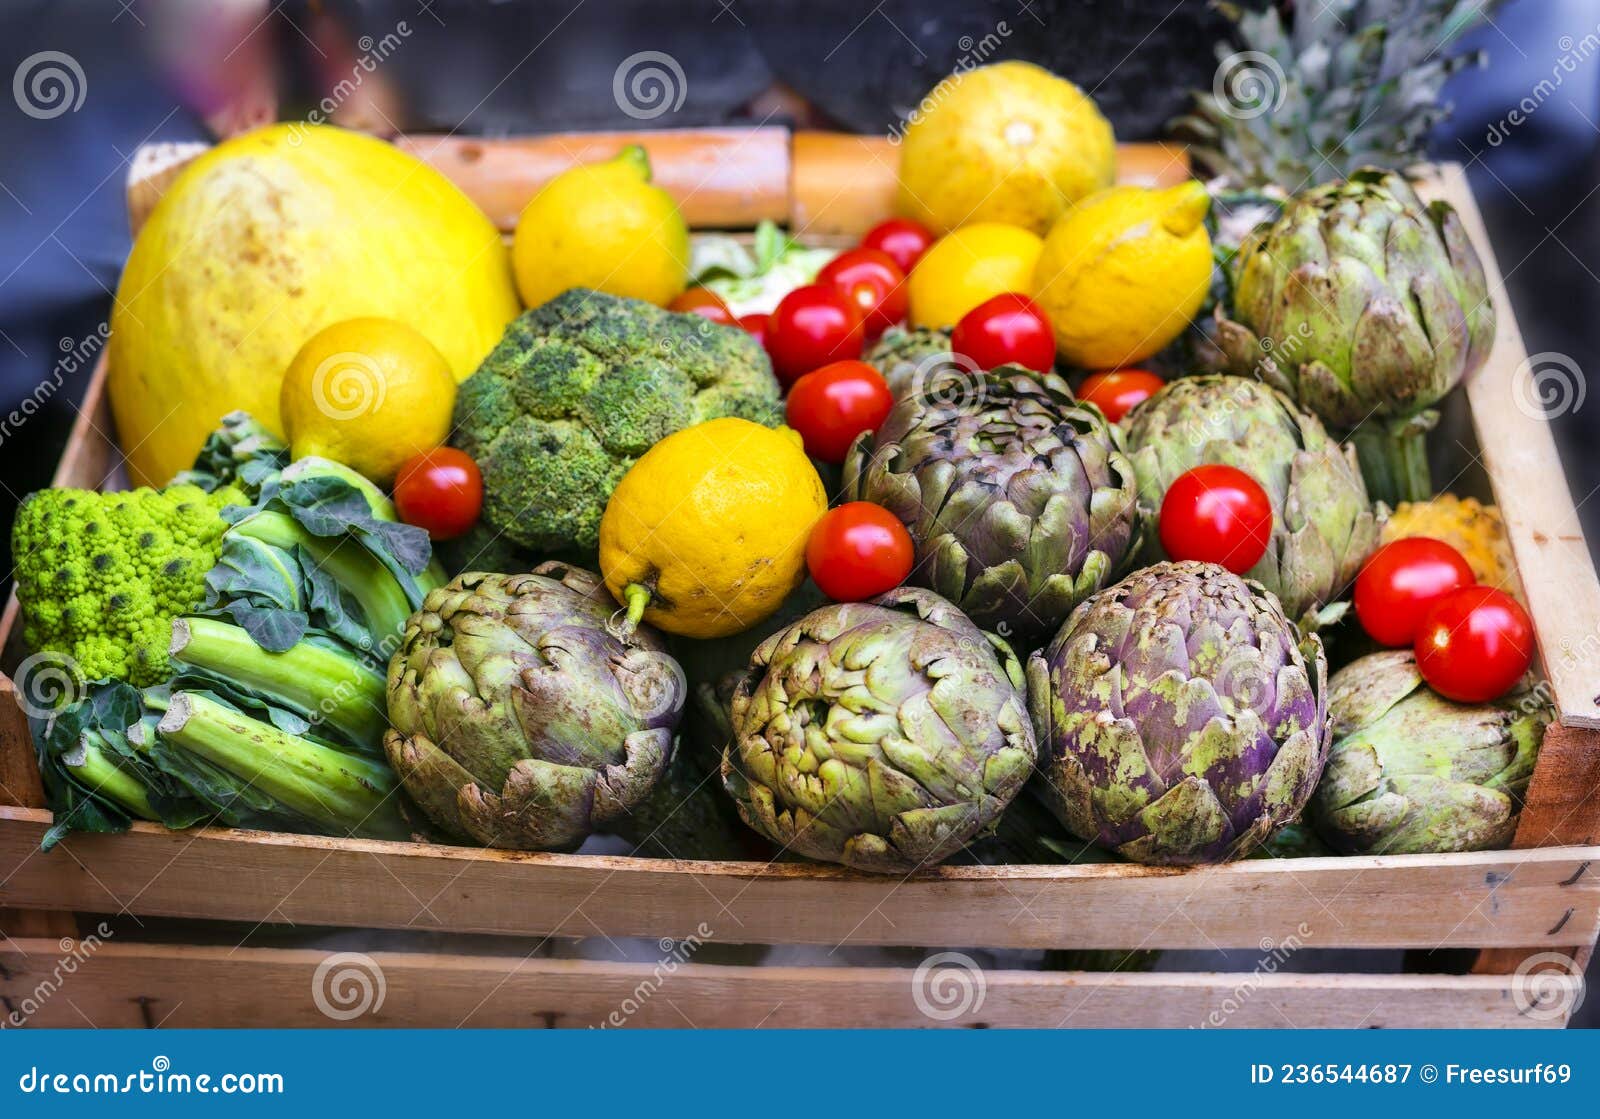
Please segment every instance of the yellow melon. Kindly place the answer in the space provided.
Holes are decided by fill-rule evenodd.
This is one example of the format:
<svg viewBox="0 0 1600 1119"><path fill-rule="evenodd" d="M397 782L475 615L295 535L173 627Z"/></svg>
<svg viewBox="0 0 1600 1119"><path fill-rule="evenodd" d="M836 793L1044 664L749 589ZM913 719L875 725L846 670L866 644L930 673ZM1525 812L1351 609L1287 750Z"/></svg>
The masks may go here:
<svg viewBox="0 0 1600 1119"><path fill-rule="evenodd" d="M280 379L297 351L316 331L341 320L369 315L397 319L419 330L444 356L458 382L471 374L520 309L506 249L490 220L458 188L426 164L382 141L336 128L295 123L262 128L220 144L186 167L159 202L136 239L118 288L111 322L109 393L119 435L135 483L161 485L190 463L207 435L228 411L244 409L281 434L278 404Z"/></svg>

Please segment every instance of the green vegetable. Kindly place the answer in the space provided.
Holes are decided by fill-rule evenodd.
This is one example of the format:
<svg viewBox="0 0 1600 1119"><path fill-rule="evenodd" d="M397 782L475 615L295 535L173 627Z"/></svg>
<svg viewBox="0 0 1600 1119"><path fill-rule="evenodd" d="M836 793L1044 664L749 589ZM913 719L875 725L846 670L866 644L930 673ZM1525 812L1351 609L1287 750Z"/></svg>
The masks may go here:
<svg viewBox="0 0 1600 1119"><path fill-rule="evenodd" d="M270 652L256 643L245 629L210 617L177 618L174 622L171 655L182 672L219 678L315 722L325 722L339 737L356 744L378 743L387 727L383 675L376 668L330 641L300 640L282 652Z"/></svg>
<svg viewBox="0 0 1600 1119"><path fill-rule="evenodd" d="M1028 649L1048 640L1078 602L1115 579L1139 549L1144 523L1134 469L1115 430L1094 406L1076 402L1063 379L1007 365L986 374L940 369L903 393L877 431L864 433L852 445L843 470L845 496L883 506L904 524L917 549L911 579L955 603L978 626Z"/></svg>
<svg viewBox="0 0 1600 1119"><path fill-rule="evenodd" d="M396 838L410 834L395 797L395 776L380 760L355 754L319 736L308 722L277 711L271 721L257 718L191 679L185 690L157 687L142 691L118 680L93 683L79 702L47 718L32 720L41 767L56 817L41 846L47 850L71 830L110 832L125 830L130 819L147 819L178 829L212 821L226 825Z"/></svg>
<svg viewBox="0 0 1600 1119"><path fill-rule="evenodd" d="M24 500L13 525L12 538L17 594L22 607L24 641L35 652L55 651L72 657L84 679L121 678L144 686L168 676L167 650L173 617L197 607L206 595L206 574L218 560L227 523L220 514L226 505L247 501L245 493L229 485L210 493L186 483L159 491L147 488L115 493L62 489L40 490Z"/></svg>
<svg viewBox="0 0 1600 1119"><path fill-rule="evenodd" d="M739 240L727 235L705 234L694 236L691 248L691 281L720 295L735 315L771 311L784 295L795 288L813 282L821 268L836 255L836 250L806 247L768 219L758 225L748 248Z"/></svg>
<svg viewBox="0 0 1600 1119"><path fill-rule="evenodd" d="M1033 656L1028 665L1029 706L1041 746L1039 793L1069 831L1136 862L1174 865L1216 862L1244 856L1304 808L1328 755L1327 664L1317 635L1301 636L1265 588L1209 563L1165 562L1141 570L1080 604L1047 648Z"/></svg>
<svg viewBox="0 0 1600 1119"><path fill-rule="evenodd" d="M323 831L367 833L378 832L404 834L393 797L396 781L386 765L286 732L269 723L250 718L202 692L176 692L155 729L165 747L190 752L272 798L284 810Z"/></svg>
<svg viewBox="0 0 1600 1119"><path fill-rule="evenodd" d="M520 547L565 553L594 551L603 508L622 475L637 458L666 435L713 418L735 416L776 425L783 417L777 383L761 346L744 330L715 324L697 315L671 313L644 302L575 288L516 319L478 370L459 387L452 443L475 458L484 476L485 494L482 521Z"/></svg>
<svg viewBox="0 0 1600 1119"><path fill-rule="evenodd" d="M253 493L291 462L288 445L246 411L236 411L224 416L219 427L208 437L191 468L181 472L172 480L176 484L193 484L209 492L234 482Z"/></svg>
<svg viewBox="0 0 1600 1119"><path fill-rule="evenodd" d="M469 573L432 592L405 629L404 642L388 665L388 708L393 727L384 737L384 749L415 802L444 832L489 846L539 850L568 850L636 808L659 780L672 755L687 688L681 670L649 627L640 626L624 639L610 622L617 609L597 575L558 563L546 563L524 575Z"/></svg>
<svg viewBox="0 0 1600 1119"><path fill-rule="evenodd" d="M787 850L863 870L900 874L936 865L994 826L1032 771L1036 748L1021 694L1021 668L1006 642L983 632L953 605L926 589L903 587L866 602L824 605L761 643L734 685L731 707L732 740L724 755L722 778L747 823Z"/></svg>
<svg viewBox="0 0 1600 1119"><path fill-rule="evenodd" d="M1495 337L1496 318L1482 264L1455 210L1444 201L1425 205L1400 173L1369 168L1293 197L1277 220L1247 236L1236 259L1232 312L1218 315L1216 341L1234 372L1256 376L1281 390L1354 442L1371 496L1392 505L1432 497L1424 438L1438 417L1432 406L1485 362Z"/></svg>
<svg viewBox="0 0 1600 1119"><path fill-rule="evenodd" d="M951 368L971 374L971 370L952 355L950 350L951 330L943 328L912 328L892 327L863 355L863 360L875 367L884 378L894 396L898 399L912 390L920 377L924 382L937 370Z"/></svg>
<svg viewBox="0 0 1600 1119"><path fill-rule="evenodd" d="M97 681L79 701L35 723L36 746L56 822L45 846L70 829L119 830L132 818L157 819L175 829L214 819L226 824L349 834L406 835L394 801L397 782L381 756L387 724L383 670L410 614L442 580L423 529L398 523L392 504L370 481L336 463L306 458L285 468L253 473L260 486L256 504L210 513L221 536L214 566L199 577L204 601L187 601L188 613L164 622L163 663L173 675L163 684L140 691L122 680Z"/></svg>
<svg viewBox="0 0 1600 1119"><path fill-rule="evenodd" d="M1272 503L1274 521L1265 554L1246 574L1277 595L1287 615L1304 627L1315 628L1335 622L1349 605L1341 600L1380 538L1381 515L1374 511L1353 452L1330 437L1317 417L1301 411L1285 395L1251 378L1220 375L1180 378L1135 408L1121 423L1144 505L1158 514L1168 487L1182 474L1200 465L1225 464L1243 470L1262 486ZM1152 559L1163 558L1157 530L1145 537Z"/></svg>
<svg viewBox="0 0 1600 1119"><path fill-rule="evenodd" d="M1365 656L1342 669L1330 679L1330 713L1334 740L1327 766L1309 806L1310 819L1323 839L1345 854L1394 854L1469 851L1501 848L1509 844L1551 712L1546 702L1532 692L1515 693L1492 704L1458 704L1441 697L1424 683L1411 650L1394 650Z"/></svg>

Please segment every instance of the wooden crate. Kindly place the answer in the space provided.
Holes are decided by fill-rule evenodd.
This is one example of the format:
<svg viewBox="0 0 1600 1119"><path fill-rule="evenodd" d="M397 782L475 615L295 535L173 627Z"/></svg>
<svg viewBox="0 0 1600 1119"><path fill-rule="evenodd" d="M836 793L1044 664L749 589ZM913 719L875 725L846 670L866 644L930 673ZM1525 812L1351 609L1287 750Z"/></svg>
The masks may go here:
<svg viewBox="0 0 1600 1119"><path fill-rule="evenodd" d="M38 1025L329 1025L314 989L345 958L299 948L230 947L207 921L443 932L444 951L373 951L355 964L381 975L385 997L352 1025L619 1025L655 1026L1055 1026L1545 1026L1565 1024L1600 926L1600 590L1547 426L1534 409L1511 406L1528 375L1523 344L1460 167L1430 168L1424 191L1454 202L1487 262L1501 320L1493 355L1466 391L1480 464L1504 512L1560 718L1548 731L1513 850L1454 855L1267 860L1185 870L1128 865L944 867L898 880L812 865L678 862L622 857L537 854L215 829L173 833L145 823L120 836L74 835L48 856L37 849L50 820L12 681L0 676L0 935L0 1006ZM770 217L814 235L851 235L885 214L892 197L895 153L887 141L761 129L482 141L416 136L401 142L456 180L505 229L538 183L573 161L607 155L625 138L646 143L658 175L698 226L742 227ZM1264 956L1251 972L1137 974L990 969L961 1014L928 1003L929 975L909 967L772 967L694 962L681 947L703 943L1002 948L1248 949ZM1285 974L1281 959L1298 948L1479 949L1471 975ZM91 384L54 483L98 488L114 479L119 461L101 366ZM658 939L666 966L547 958L508 937ZM136 228L193 147L142 150L130 181L130 215ZM192 944L91 935L86 913L194 919ZM1122 147L1119 171L1128 180L1167 183L1188 173L1181 151L1155 145ZM0 622L8 670L20 661L14 599Z"/></svg>

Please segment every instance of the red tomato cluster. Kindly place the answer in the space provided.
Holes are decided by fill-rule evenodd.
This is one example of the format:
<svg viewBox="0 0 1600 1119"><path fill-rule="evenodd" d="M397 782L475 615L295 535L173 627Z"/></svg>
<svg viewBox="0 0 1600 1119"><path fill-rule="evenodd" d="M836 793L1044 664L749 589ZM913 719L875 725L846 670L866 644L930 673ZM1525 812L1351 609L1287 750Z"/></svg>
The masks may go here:
<svg viewBox="0 0 1600 1119"><path fill-rule="evenodd" d="M1512 689L1530 667L1534 650L1533 626L1526 612L1514 598L1495 588L1479 585L1465 559L1449 543L1426 536L1398 539L1378 549L1365 563L1355 583L1354 606L1363 628L1379 643L1391 647L1412 646L1424 680L1444 697L1468 704L1493 701Z"/></svg>

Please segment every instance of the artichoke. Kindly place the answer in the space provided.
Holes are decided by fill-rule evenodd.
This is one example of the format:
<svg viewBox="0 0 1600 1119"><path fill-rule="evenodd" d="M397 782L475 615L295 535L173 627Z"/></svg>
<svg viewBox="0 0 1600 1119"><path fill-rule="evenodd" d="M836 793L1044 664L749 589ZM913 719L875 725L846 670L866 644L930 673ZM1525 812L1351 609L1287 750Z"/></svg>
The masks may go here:
<svg viewBox="0 0 1600 1119"><path fill-rule="evenodd" d="M866 602L827 605L763 641L735 682L731 708L732 741L723 755L722 778L746 822L788 850L863 870L902 873L939 863L992 826L1031 774L1036 745L1023 702L1021 666L1004 641L983 632L950 603L924 589L903 587Z"/></svg>
<svg viewBox="0 0 1600 1119"><path fill-rule="evenodd" d="M1352 451L1330 438L1320 421L1295 407L1285 395L1259 382L1234 376L1205 376L1179 379L1136 408L1122 424L1144 505L1159 510L1166 490L1179 475L1200 465L1219 463L1242 469L1261 484L1273 503L1273 529L1264 556L1246 575L1273 591L1291 618L1312 629L1335 620L1346 608L1339 600L1378 543L1382 521L1373 509ZM1150 552L1161 557L1158 533L1148 534Z"/></svg>
<svg viewBox="0 0 1600 1119"><path fill-rule="evenodd" d="M559 563L546 563L523 575L468 573L431 592L409 622L388 670L387 697L391 729L385 736L384 749L410 795L436 825L454 837L490 846L540 850L574 850L592 832L625 816L649 794L670 760L687 690L682 671L653 632L640 626L624 642L607 623L617 608L593 573Z"/></svg>
<svg viewBox="0 0 1600 1119"><path fill-rule="evenodd" d="M1156 864L1206 863L1244 856L1301 811L1322 769L1328 749L1326 661L1317 635L1301 638L1270 592L1213 564L1158 563L1089 598L1076 609L1049 646L1032 657L1028 667L1029 707L1040 743L1040 793L1070 831L1134 861Z"/></svg>
<svg viewBox="0 0 1600 1119"><path fill-rule="evenodd" d="M1295 196L1278 219L1247 236L1235 262L1232 318L1219 310L1217 341L1233 372L1252 373L1283 390L1338 431L1352 433L1372 495L1391 504L1431 496L1423 437L1437 417L1430 408L1485 361L1493 343L1496 321L1482 264L1454 208L1441 201L1425 206L1401 174L1365 168L1342 182L1330 183Z"/></svg>
<svg viewBox="0 0 1600 1119"><path fill-rule="evenodd" d="M1334 741L1327 766L1310 803L1309 817L1321 836L1338 851L1349 854L1437 853L1502 848L1511 840L1550 711L1537 693L1514 694L1494 704L1464 705L1444 699L1424 684L1411 650L1393 650L1365 656L1342 669L1331 679L1329 709Z"/></svg>
<svg viewBox="0 0 1600 1119"><path fill-rule="evenodd" d="M905 524L917 548L912 580L953 601L981 627L1028 647L1047 638L1081 599L1111 582L1137 549L1142 521L1134 472L1114 430L1094 406L1077 403L1062 379L1010 366L985 374L941 367L898 401L875 435L865 432L852 448L844 467L844 493L886 507Z"/></svg>
<svg viewBox="0 0 1600 1119"><path fill-rule="evenodd" d="M919 379L919 369L923 378L934 368L962 362L951 353L951 330L944 328L907 328L891 327L864 355L864 360L880 372L896 398L903 397ZM948 361L929 360L948 357Z"/></svg>

